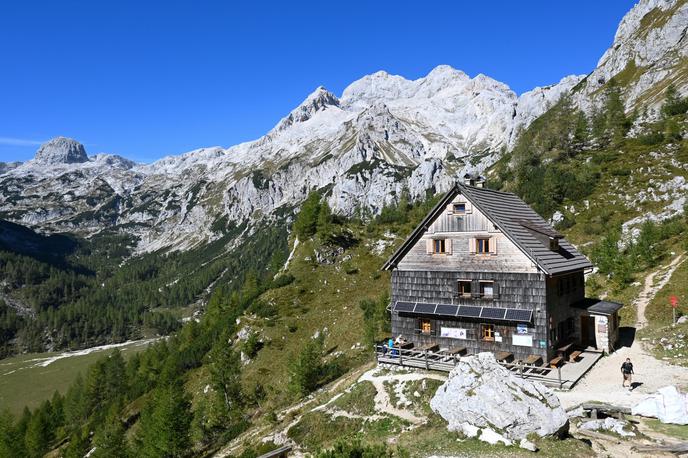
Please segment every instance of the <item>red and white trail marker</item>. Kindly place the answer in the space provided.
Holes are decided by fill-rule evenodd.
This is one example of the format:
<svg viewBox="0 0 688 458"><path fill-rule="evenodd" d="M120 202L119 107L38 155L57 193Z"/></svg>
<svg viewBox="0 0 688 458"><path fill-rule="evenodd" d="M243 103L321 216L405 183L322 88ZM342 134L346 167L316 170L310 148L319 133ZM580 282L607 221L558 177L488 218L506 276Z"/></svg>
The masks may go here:
<svg viewBox="0 0 688 458"><path fill-rule="evenodd" d="M672 307L672 323L676 325L676 309L678 305L678 299L675 295L671 295L669 299L670 303Z"/></svg>

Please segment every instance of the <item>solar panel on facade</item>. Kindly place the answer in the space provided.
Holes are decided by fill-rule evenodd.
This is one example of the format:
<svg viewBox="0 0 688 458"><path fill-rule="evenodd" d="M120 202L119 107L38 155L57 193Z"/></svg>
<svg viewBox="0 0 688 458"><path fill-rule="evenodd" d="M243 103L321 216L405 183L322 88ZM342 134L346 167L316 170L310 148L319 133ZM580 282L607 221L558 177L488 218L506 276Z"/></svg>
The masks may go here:
<svg viewBox="0 0 688 458"><path fill-rule="evenodd" d="M415 308L414 311L415 313L426 314L433 314L435 310L437 304L419 303L417 303Z"/></svg>
<svg viewBox="0 0 688 458"><path fill-rule="evenodd" d="M532 317L532 310L512 309L507 309L505 319L507 320L525 322L530 322Z"/></svg>
<svg viewBox="0 0 688 458"><path fill-rule="evenodd" d="M501 308L483 307L480 316L481 318L498 319L504 319L505 314L507 309Z"/></svg>
<svg viewBox="0 0 688 458"><path fill-rule="evenodd" d="M435 309L435 314L439 315L452 316L456 316L458 310L458 306L454 305L446 304L438 304L436 310Z"/></svg>
<svg viewBox="0 0 688 458"><path fill-rule="evenodd" d="M397 301L394 306L394 310L398 312L412 312L415 306L415 302L411 302Z"/></svg>
<svg viewBox="0 0 688 458"><path fill-rule="evenodd" d="M457 316L468 317L474 317L476 318L480 316L481 308L482 307L472 306L460 306L458 311Z"/></svg>

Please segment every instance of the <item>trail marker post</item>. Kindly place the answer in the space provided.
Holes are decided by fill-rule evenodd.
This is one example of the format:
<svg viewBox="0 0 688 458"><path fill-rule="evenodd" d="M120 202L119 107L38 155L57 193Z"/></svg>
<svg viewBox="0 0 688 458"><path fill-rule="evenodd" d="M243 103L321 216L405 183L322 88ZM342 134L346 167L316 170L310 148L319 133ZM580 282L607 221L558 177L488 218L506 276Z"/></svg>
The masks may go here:
<svg viewBox="0 0 688 458"><path fill-rule="evenodd" d="M676 323L676 310L678 303L678 299L675 295L671 295L669 299L670 303L672 307L672 324L675 325Z"/></svg>

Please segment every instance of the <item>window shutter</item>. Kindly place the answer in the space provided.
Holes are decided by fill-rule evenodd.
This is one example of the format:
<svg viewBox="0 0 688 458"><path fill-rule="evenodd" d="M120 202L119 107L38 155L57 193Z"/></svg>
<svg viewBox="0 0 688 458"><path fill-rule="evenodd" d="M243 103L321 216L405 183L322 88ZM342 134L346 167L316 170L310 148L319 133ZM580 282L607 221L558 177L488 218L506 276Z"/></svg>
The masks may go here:
<svg viewBox="0 0 688 458"><path fill-rule="evenodd" d="M453 209L453 205L451 202L446 208L446 213L450 215L453 215L454 211Z"/></svg>
<svg viewBox="0 0 688 458"><path fill-rule="evenodd" d="M477 249L476 248L476 240L475 238L471 238L470 240L469 238L469 251L471 254L475 254Z"/></svg>
<svg viewBox="0 0 688 458"><path fill-rule="evenodd" d="M472 204L470 202L466 202L465 205L465 213L467 213L467 214L472 212Z"/></svg>
<svg viewBox="0 0 688 458"><path fill-rule="evenodd" d="M495 282L493 284L493 298L498 298L499 296L499 283Z"/></svg>
<svg viewBox="0 0 688 458"><path fill-rule="evenodd" d="M446 254L452 255L452 239L449 238L445 240L445 248Z"/></svg>
<svg viewBox="0 0 688 458"><path fill-rule="evenodd" d="M479 280L472 280L471 289L471 293L474 298L480 297L480 287Z"/></svg>
<svg viewBox="0 0 688 458"><path fill-rule="evenodd" d="M434 242L433 239L426 239L426 253L429 254L433 254L434 250L433 243Z"/></svg>
<svg viewBox="0 0 688 458"><path fill-rule="evenodd" d="M496 255L497 253L497 238L495 237L491 237L489 240L489 251L491 255Z"/></svg>

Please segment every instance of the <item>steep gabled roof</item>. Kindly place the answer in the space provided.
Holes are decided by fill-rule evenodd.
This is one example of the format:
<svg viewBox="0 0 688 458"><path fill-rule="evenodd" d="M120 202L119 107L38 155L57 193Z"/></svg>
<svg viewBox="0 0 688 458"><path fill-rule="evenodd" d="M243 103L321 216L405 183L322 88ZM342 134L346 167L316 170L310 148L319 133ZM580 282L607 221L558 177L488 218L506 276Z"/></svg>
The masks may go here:
<svg viewBox="0 0 688 458"><path fill-rule="evenodd" d="M451 201L460 193L489 219L508 238L541 269L548 275L555 275L567 272L591 268L592 264L530 207L514 194L477 187L456 184L438 203L415 229L404 243L389 259L382 268L388 271L396 267L399 263ZM558 239L558 251L553 251L543 242L539 234Z"/></svg>

